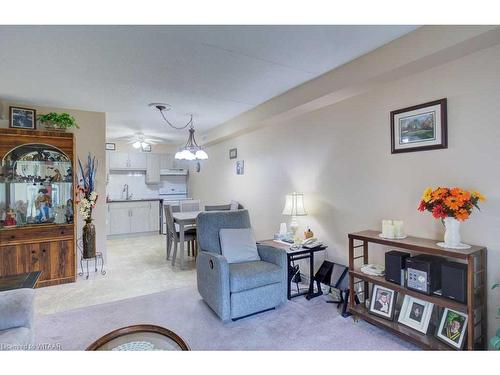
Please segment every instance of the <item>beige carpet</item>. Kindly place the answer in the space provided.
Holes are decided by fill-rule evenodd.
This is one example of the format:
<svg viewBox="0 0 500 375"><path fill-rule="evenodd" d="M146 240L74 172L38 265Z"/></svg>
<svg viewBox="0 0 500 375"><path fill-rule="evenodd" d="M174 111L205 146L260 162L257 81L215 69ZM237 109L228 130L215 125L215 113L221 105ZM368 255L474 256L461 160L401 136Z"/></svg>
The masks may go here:
<svg viewBox="0 0 500 375"><path fill-rule="evenodd" d="M363 321L356 323L350 318L342 318L334 305L325 303L326 297L322 296L309 301L302 297L297 298L274 310L224 325L201 299L195 287L184 287L163 292L49 315L38 315L35 320L36 343L41 344L50 344L60 347L64 350L83 350L92 342L110 331L123 326L145 323L160 325L172 330L184 338L193 350L407 350L415 347Z"/></svg>

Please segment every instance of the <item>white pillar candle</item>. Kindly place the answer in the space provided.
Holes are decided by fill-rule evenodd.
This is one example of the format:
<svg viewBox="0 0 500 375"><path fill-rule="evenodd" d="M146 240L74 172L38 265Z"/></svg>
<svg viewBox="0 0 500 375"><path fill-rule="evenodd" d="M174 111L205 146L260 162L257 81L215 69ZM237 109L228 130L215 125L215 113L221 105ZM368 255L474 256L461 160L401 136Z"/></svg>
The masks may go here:
<svg viewBox="0 0 500 375"><path fill-rule="evenodd" d="M392 220L382 220L382 236L385 237L393 237L393 228L391 228L392 226ZM390 225L391 227L389 227Z"/></svg>
<svg viewBox="0 0 500 375"><path fill-rule="evenodd" d="M384 237L389 238L394 238L394 225L392 224L387 224L386 227L386 234L385 232Z"/></svg>
<svg viewBox="0 0 500 375"><path fill-rule="evenodd" d="M393 221L394 231L394 237L403 237L405 236L404 227L404 222L400 220L395 220Z"/></svg>

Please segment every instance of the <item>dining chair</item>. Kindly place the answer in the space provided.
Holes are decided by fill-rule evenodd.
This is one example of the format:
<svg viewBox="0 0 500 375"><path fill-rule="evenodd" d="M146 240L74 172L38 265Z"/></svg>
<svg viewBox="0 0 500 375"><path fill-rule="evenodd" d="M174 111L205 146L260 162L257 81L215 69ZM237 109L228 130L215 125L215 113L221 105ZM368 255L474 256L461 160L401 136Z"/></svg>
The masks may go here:
<svg viewBox="0 0 500 375"><path fill-rule="evenodd" d="M200 211L201 204L200 200L186 200L180 202L180 211L183 212L187 212Z"/></svg>
<svg viewBox="0 0 500 375"><path fill-rule="evenodd" d="M207 205L204 207L204 211L230 211L231 209L231 204L227 204L225 205ZM237 208L239 210L244 209L243 204L242 206L239 202Z"/></svg>
<svg viewBox="0 0 500 375"><path fill-rule="evenodd" d="M179 239L180 237L175 225L172 211L172 207L169 205L164 205L164 211L166 223L166 260L169 260L173 244L173 250L174 250L172 258L172 264L174 267L177 254L177 249L180 241ZM185 231L185 241L187 244L188 256L192 255L196 257L197 253L196 232L196 228L192 228Z"/></svg>

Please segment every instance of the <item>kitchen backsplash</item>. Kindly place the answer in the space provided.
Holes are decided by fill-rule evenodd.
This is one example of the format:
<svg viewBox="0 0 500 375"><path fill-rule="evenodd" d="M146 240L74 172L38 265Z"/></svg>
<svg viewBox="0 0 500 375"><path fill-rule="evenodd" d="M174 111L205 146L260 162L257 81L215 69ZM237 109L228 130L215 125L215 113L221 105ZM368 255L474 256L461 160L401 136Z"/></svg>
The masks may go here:
<svg viewBox="0 0 500 375"><path fill-rule="evenodd" d="M132 194L134 199L155 198L159 196L160 190L179 193L186 192L186 176L161 176L161 180L160 184L145 184L145 172L133 171L135 172L125 171L112 171L109 176L109 179L107 187L107 195L109 199L114 200L123 199L122 193L124 185L128 183L129 189L129 194Z"/></svg>

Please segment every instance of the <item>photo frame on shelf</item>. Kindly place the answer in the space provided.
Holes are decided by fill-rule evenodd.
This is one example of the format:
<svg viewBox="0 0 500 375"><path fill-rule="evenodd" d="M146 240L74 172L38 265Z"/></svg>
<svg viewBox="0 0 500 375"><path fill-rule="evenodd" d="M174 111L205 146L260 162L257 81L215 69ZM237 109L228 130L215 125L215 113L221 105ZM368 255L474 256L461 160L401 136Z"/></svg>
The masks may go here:
<svg viewBox="0 0 500 375"><path fill-rule="evenodd" d="M416 330L426 335L428 329L430 320L432 315L434 304L426 301L423 301L414 297L407 295L405 295L401 309L400 314L399 312L398 322Z"/></svg>
<svg viewBox="0 0 500 375"><path fill-rule="evenodd" d="M437 100L393 111L390 114L391 150L391 154L447 148L447 98Z"/></svg>
<svg viewBox="0 0 500 375"><path fill-rule="evenodd" d="M394 318L394 314L397 297L397 292L388 288L383 287L379 285L373 284L372 291L370 298L370 302L369 311L370 313L392 321Z"/></svg>
<svg viewBox="0 0 500 375"><path fill-rule="evenodd" d="M146 145L141 147L141 151L144 152L151 152L152 150L152 146L149 144Z"/></svg>
<svg viewBox="0 0 500 375"><path fill-rule="evenodd" d="M456 349L462 349L465 341L467 330L468 315L448 308L445 308L441 317L436 333L436 337L447 344Z"/></svg>
<svg viewBox="0 0 500 375"><path fill-rule="evenodd" d="M116 150L116 146L115 143L106 143L105 148L105 150L114 151Z"/></svg>
<svg viewBox="0 0 500 375"><path fill-rule="evenodd" d="M36 110L34 109L18 107L10 106L9 109L9 126L10 128L30 130L36 130Z"/></svg>

